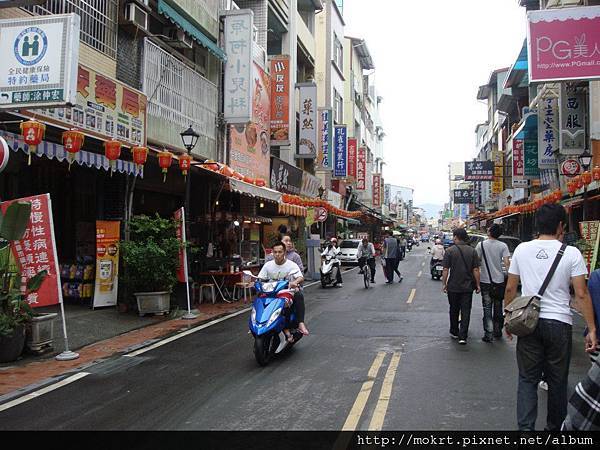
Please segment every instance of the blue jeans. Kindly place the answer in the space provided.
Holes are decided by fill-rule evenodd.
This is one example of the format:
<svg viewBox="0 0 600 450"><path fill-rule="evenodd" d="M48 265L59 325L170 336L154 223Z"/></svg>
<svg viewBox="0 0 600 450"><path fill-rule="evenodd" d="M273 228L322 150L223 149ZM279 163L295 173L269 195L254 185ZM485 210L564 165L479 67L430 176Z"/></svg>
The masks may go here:
<svg viewBox="0 0 600 450"><path fill-rule="evenodd" d="M559 431L567 412L567 388L572 342L572 326L563 322L547 319L540 319L534 332L527 336L518 338L517 345L517 360L519 371L519 376L517 402L517 418L520 431L534 431L537 417L538 385L544 373L544 378L548 385L547 424L546 429L552 431Z"/></svg>
<svg viewBox="0 0 600 450"><path fill-rule="evenodd" d="M491 296L491 284L481 283L481 289L483 312L483 325L485 336L489 338L502 336L502 330L504 325L503 310L503 300L493 299Z"/></svg>

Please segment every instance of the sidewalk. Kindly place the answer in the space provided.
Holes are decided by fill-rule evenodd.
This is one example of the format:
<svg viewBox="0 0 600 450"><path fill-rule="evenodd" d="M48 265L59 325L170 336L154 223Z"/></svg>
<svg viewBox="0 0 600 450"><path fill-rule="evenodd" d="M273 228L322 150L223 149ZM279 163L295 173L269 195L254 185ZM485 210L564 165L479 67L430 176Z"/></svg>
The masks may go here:
<svg viewBox="0 0 600 450"><path fill-rule="evenodd" d="M96 361L107 358L115 354L129 351L134 347L138 347L175 333L186 330L245 308L250 307L250 303L238 302L230 303L202 304L193 311L198 317L192 320L184 320L180 318L186 311L177 311L177 318L171 316L152 316L140 317L134 312L120 313L114 308L98 310L91 310L88 306L76 305L65 305L65 313L70 349L80 354L79 358L71 361L58 361L53 358L64 350L64 343L60 313L55 323L54 342L54 351L41 356L26 355L19 360L11 363L0 364L0 396L21 390L30 385L44 383L44 381L92 364ZM43 312L57 312L51 309Z"/></svg>

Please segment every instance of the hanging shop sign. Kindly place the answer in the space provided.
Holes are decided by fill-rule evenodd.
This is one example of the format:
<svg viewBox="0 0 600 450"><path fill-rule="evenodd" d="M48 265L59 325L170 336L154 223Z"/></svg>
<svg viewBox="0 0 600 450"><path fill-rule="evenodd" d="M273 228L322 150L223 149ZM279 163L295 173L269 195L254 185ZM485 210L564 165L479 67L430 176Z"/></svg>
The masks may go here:
<svg viewBox="0 0 600 450"><path fill-rule="evenodd" d="M348 176L357 179L357 138L348 138L347 143L348 168Z"/></svg>
<svg viewBox="0 0 600 450"><path fill-rule="evenodd" d="M334 177L343 178L347 177L347 125L336 125L334 128Z"/></svg>
<svg viewBox="0 0 600 450"><path fill-rule="evenodd" d="M465 174L464 181L493 181L494 175L494 161L470 161L465 163Z"/></svg>
<svg viewBox="0 0 600 450"><path fill-rule="evenodd" d="M589 84L589 103L588 101L589 109L590 137L593 140L600 140L600 102L595 99L600 99L600 81L591 81Z"/></svg>
<svg viewBox="0 0 600 450"><path fill-rule="evenodd" d="M492 159L494 163L494 180L492 183L492 194L500 194L504 189L504 154L498 150L494 150L492 153Z"/></svg>
<svg viewBox="0 0 600 450"><path fill-rule="evenodd" d="M581 166L577 159L567 159L561 163L560 168L560 172L562 175L570 178L579 175L582 171Z"/></svg>
<svg viewBox="0 0 600 450"><path fill-rule="evenodd" d="M8 163L10 156L10 150L8 145L6 141L3 137L0 137L0 173L2 173L6 167Z"/></svg>
<svg viewBox="0 0 600 450"><path fill-rule="evenodd" d="M305 197L312 198L317 198L319 191L319 187L321 187L321 179L305 171L303 171L302 176L302 182L301 195Z"/></svg>
<svg viewBox="0 0 600 450"><path fill-rule="evenodd" d="M588 272L588 274L595 270L598 254L598 250L600 237L600 221L583 221L579 223L581 237L586 243L586 250L582 251L582 254L584 258Z"/></svg>
<svg viewBox="0 0 600 450"><path fill-rule="evenodd" d="M524 175L527 177L539 177L538 156L538 140L530 140L526 139L524 142Z"/></svg>
<svg viewBox="0 0 600 450"><path fill-rule="evenodd" d="M133 89L118 81L100 74L95 71L84 66L80 65L78 71L76 104L72 107L39 109L27 111L22 111L23 115L42 119L47 123L52 124L64 129L77 128L86 134L102 140L118 140L125 145L134 146L146 146L147 100L146 95L139 91Z"/></svg>
<svg viewBox="0 0 600 450"><path fill-rule="evenodd" d="M560 110L560 153L566 155L577 155L585 152L586 142L586 131L585 127L586 117L586 101L585 94L575 91L573 87L567 87L567 83L561 83L560 100L559 98Z"/></svg>
<svg viewBox="0 0 600 450"><path fill-rule="evenodd" d="M228 11L224 21L224 39L227 56L224 73L224 119L231 124L245 124L252 120L252 108L253 100L252 95L254 87L252 82L253 60L252 50L253 46L252 34L253 30L253 12L249 8L232 11Z"/></svg>
<svg viewBox="0 0 600 450"><path fill-rule="evenodd" d="M120 233L120 221L96 221L96 277L95 290L93 302L93 307L113 306L117 304L118 282L119 249Z"/></svg>
<svg viewBox="0 0 600 450"><path fill-rule="evenodd" d="M524 139L513 139L512 143L513 163L513 180L515 177L519 178L524 176Z"/></svg>
<svg viewBox="0 0 600 450"><path fill-rule="evenodd" d="M300 110L299 113L299 131L298 154L303 157L316 158L317 154L318 127L317 104L317 85L314 83L300 83L296 85L299 89Z"/></svg>
<svg viewBox="0 0 600 450"><path fill-rule="evenodd" d="M471 189L453 189L454 204L468 204L473 203L473 193Z"/></svg>
<svg viewBox="0 0 600 450"><path fill-rule="evenodd" d="M289 145L289 134L290 128L289 113L290 91L290 57L287 55L279 55L270 57L271 73L272 80L271 87L271 117L270 121L271 135L271 145Z"/></svg>
<svg viewBox="0 0 600 450"><path fill-rule="evenodd" d="M363 191L366 190L366 182L367 160L367 152L365 147L360 147L357 151L357 167L356 184L357 190Z"/></svg>
<svg viewBox="0 0 600 450"><path fill-rule="evenodd" d="M333 165L332 151L333 145L333 129L332 110L327 108L319 108L318 112L319 128L319 144L318 167L322 170L333 170Z"/></svg>
<svg viewBox="0 0 600 450"><path fill-rule="evenodd" d="M600 78L600 6L587 6L574 8L548 9L528 12L528 66L530 83L554 81Z"/></svg>
<svg viewBox="0 0 600 450"><path fill-rule="evenodd" d="M254 94L252 98L252 121L244 124L230 127L230 167L244 176L252 178L261 178L265 180L269 179L270 171L270 91L270 76L257 64L253 62L254 72L254 80L252 84Z"/></svg>
<svg viewBox="0 0 600 450"><path fill-rule="evenodd" d="M62 106L76 101L77 70L79 51L80 17L76 14L68 14L0 20L0 57L2 64L0 71L0 108L12 108L54 106Z"/></svg>
<svg viewBox="0 0 600 450"><path fill-rule="evenodd" d="M382 182L381 175L379 174L373 174L373 186L372 191L373 195L372 202L374 207L380 207L381 205L381 193L382 195L381 188Z"/></svg>
<svg viewBox="0 0 600 450"><path fill-rule="evenodd" d="M559 141L558 137L559 123L558 97L550 97L540 100L538 111L538 165L539 169L556 169L558 162L556 155L559 149Z"/></svg>
<svg viewBox="0 0 600 450"><path fill-rule="evenodd" d="M291 165L280 159L275 157L271 157L271 169L270 184L271 188L283 193L297 195L301 194L302 185L303 171L295 166Z"/></svg>
<svg viewBox="0 0 600 450"><path fill-rule="evenodd" d="M60 273L57 256L50 194L44 194L3 202L1 207L4 214L10 204L17 201L31 202L31 208L30 219L22 240L10 242L12 257L26 283L37 274L42 271L46 271L47 275L40 288L35 292L29 293L25 298L31 307L42 307L62 303L62 291L60 281Z"/></svg>

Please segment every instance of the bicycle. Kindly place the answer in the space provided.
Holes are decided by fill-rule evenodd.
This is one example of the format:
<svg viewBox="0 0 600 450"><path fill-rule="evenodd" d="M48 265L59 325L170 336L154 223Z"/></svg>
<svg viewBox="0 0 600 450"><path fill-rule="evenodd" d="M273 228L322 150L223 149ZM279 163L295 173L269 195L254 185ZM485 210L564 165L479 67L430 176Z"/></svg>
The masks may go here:
<svg viewBox="0 0 600 450"><path fill-rule="evenodd" d="M363 271L364 283L366 289L368 289L370 285L371 275L371 270L368 264L369 263L365 263L363 267Z"/></svg>

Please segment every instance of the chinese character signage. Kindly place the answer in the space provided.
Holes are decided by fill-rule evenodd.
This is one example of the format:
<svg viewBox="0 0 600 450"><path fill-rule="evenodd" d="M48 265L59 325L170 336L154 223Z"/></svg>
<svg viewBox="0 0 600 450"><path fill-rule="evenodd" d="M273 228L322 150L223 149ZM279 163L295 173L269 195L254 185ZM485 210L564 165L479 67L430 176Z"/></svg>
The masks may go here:
<svg viewBox="0 0 600 450"><path fill-rule="evenodd" d="M271 143L274 145L287 145L289 142L289 128L290 130L289 115L290 87L290 57L286 55L272 56L270 60L271 70Z"/></svg>
<svg viewBox="0 0 600 450"><path fill-rule="evenodd" d="M48 274L38 291L28 294L26 301L33 307L40 307L52 305L62 302L62 292L60 282L60 274L56 250L50 194L45 194L3 202L1 205L3 213L13 201L23 201L31 203L31 209L30 220L27 226L23 239L19 241L11 242L12 254L26 283L38 273L45 270Z"/></svg>
<svg viewBox="0 0 600 450"><path fill-rule="evenodd" d="M317 106L317 87L315 83L298 83L300 100L299 107L299 133L298 154L304 156L315 158L317 154L316 150L317 146L318 129Z"/></svg>
<svg viewBox="0 0 600 450"><path fill-rule="evenodd" d="M600 235L600 221L583 221L579 223L581 238L585 240L587 249L582 252L589 274L593 271L596 265L598 254Z"/></svg>
<svg viewBox="0 0 600 450"><path fill-rule="evenodd" d="M0 108L36 107L43 106L58 106L76 102L77 71L79 48L80 17L75 14L67 14L28 18L0 20L0 58L2 62L0 70Z"/></svg>
<svg viewBox="0 0 600 450"><path fill-rule="evenodd" d="M473 203L473 191L470 189L455 189L454 191L453 189L454 204L466 204Z"/></svg>
<svg viewBox="0 0 600 450"><path fill-rule="evenodd" d="M130 145L146 145L146 123L147 101L146 95L129 87L118 81L99 74L91 69L80 65L78 70L77 93L77 101L75 107L40 109L26 111L25 114L41 118L46 122L66 129L75 127L89 135L104 140L115 139Z"/></svg>
<svg viewBox="0 0 600 450"><path fill-rule="evenodd" d="M95 290L93 302L94 307L112 306L117 305L119 253L120 227L120 221L96 221L96 275Z"/></svg>
<svg viewBox="0 0 600 450"><path fill-rule="evenodd" d="M492 159L494 163L494 180L492 183L492 194L500 194L504 189L504 173L503 171L504 157L503 153L495 149L492 153Z"/></svg>
<svg viewBox="0 0 600 450"><path fill-rule="evenodd" d="M522 179L524 175L524 141L521 139L513 139L512 143L513 145L513 180L520 178Z"/></svg>
<svg viewBox="0 0 600 450"><path fill-rule="evenodd" d="M252 82L253 64L252 50L253 12L247 9L229 11L225 17L225 49L227 56L227 61L225 65L224 94L224 119L231 124L245 124L252 119L252 95L254 87Z"/></svg>
<svg viewBox="0 0 600 450"><path fill-rule="evenodd" d="M493 181L494 175L494 161L472 161L470 162L465 162L465 174L464 181Z"/></svg>
<svg viewBox="0 0 600 450"><path fill-rule="evenodd" d="M560 153L567 155L580 154L584 152L586 144L585 130L586 114L586 101L585 94L580 92L576 92L571 88L567 89L567 83L561 83L560 106L560 120L561 124L560 131Z"/></svg>
<svg viewBox="0 0 600 450"><path fill-rule="evenodd" d="M347 161L348 169L348 176L357 179L357 138L347 138L347 151L348 163Z"/></svg>
<svg viewBox="0 0 600 450"><path fill-rule="evenodd" d="M530 83L549 81L568 80L586 80L600 77L600 6L588 6L576 8L548 9L528 12L528 35L529 79Z"/></svg>
<svg viewBox="0 0 600 450"><path fill-rule="evenodd" d="M253 63L254 69L252 87L253 91L252 104L252 121L242 125L231 125L230 130L230 166L243 175L253 178L263 178L266 182L270 177L270 142L269 138L270 132L270 78L257 64Z"/></svg>
<svg viewBox="0 0 600 450"><path fill-rule="evenodd" d="M538 115L538 167L541 169L557 169L557 159L555 155L558 153L559 145L558 133L559 127L558 98L554 97L540 99Z"/></svg>
<svg viewBox="0 0 600 450"><path fill-rule="evenodd" d="M367 158L367 152L365 147L360 147L357 151L357 167L356 186L357 190L361 190L362 191L366 190L366 180ZM386 185L386 189L387 187L390 185Z"/></svg>
<svg viewBox="0 0 600 450"><path fill-rule="evenodd" d="M539 177L538 158L538 140L530 140L526 139L524 142L524 175L527 177Z"/></svg>
<svg viewBox="0 0 600 450"><path fill-rule="evenodd" d="M373 195L372 204L373 202L373 207L380 207L381 205L381 186L382 182L381 175L379 174L373 174L373 186L372 191Z"/></svg>
<svg viewBox="0 0 600 450"><path fill-rule="evenodd" d="M346 125L336 125L334 128L334 177L343 178L347 177L347 129Z"/></svg>
<svg viewBox="0 0 600 450"><path fill-rule="evenodd" d="M319 149L318 166L323 170L333 170L333 165L332 149L333 147L333 130L332 109L321 108L318 110L319 124Z"/></svg>
<svg viewBox="0 0 600 450"><path fill-rule="evenodd" d="M271 188L283 193L296 195L300 195L302 187L303 170L287 163L276 157L271 157L271 169L270 184Z"/></svg>

